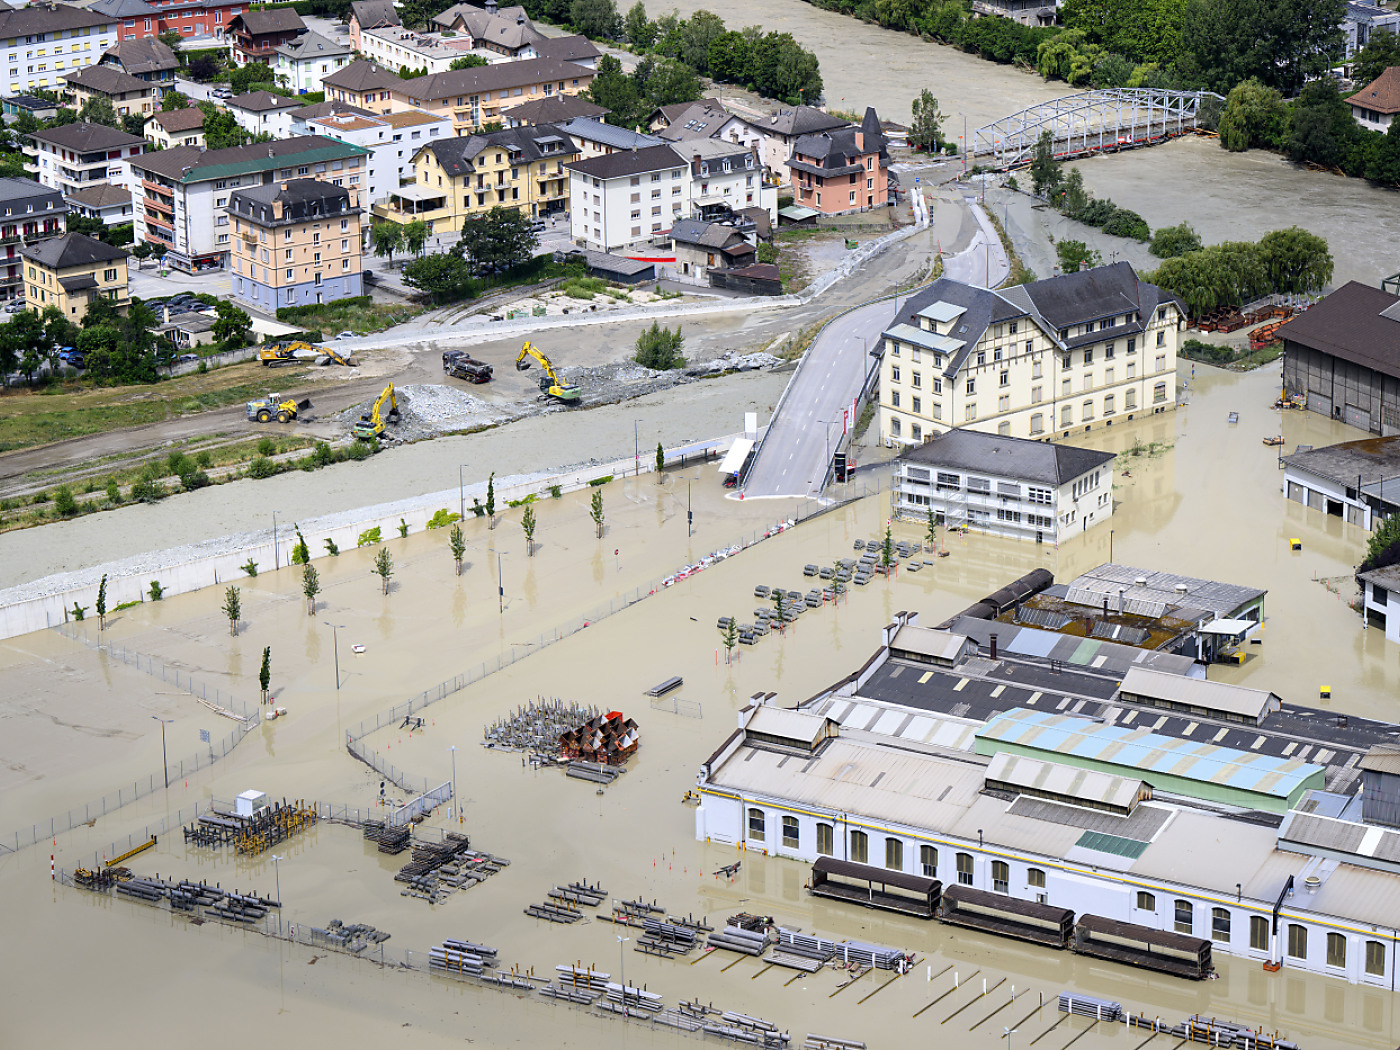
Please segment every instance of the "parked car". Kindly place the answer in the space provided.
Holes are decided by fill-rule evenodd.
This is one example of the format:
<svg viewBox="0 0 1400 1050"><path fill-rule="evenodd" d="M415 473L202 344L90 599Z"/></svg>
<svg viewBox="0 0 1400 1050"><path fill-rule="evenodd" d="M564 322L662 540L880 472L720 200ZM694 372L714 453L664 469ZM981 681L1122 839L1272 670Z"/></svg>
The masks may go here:
<svg viewBox="0 0 1400 1050"><path fill-rule="evenodd" d="M175 360L180 363L199 361L199 355L194 353L185 353L179 355Z"/></svg>
<svg viewBox="0 0 1400 1050"><path fill-rule="evenodd" d="M349 331L343 331L335 336L334 339L337 340L352 338L356 338L356 333Z"/></svg>

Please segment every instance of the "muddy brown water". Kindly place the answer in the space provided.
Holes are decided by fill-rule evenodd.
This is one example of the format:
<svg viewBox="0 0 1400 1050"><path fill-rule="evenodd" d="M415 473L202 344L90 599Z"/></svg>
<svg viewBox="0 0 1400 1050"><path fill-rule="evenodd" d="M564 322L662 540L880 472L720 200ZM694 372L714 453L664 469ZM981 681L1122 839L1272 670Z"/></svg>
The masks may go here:
<svg viewBox="0 0 1400 1050"><path fill-rule="evenodd" d="M914 974L893 982L881 971L838 993L838 975L800 976L721 952L696 962L653 960L622 946L626 976L675 1001L695 998L770 1019L800 1038L809 1030L891 1047L928 1039L992 1047L1010 1026L1023 1046L1060 1020L1052 1001L1062 988L1103 996L1174 1022L1197 1011L1282 1032L1305 1046L1395 1046L1400 1030L1392 994L1220 957L1221 980L1198 985L939 926L807 899L805 865L694 841L693 811L681 801L703 759L729 734L743 699L762 688L793 704L851 671L875 649L878 627L903 608L934 622L1038 564L1065 578L1107 559L1110 535L1116 560L1269 587L1265 641L1243 668L1211 672L1308 702L1326 681L1336 710L1393 717L1400 653L1313 578L1346 575L1365 542L1359 530L1284 501L1270 434L1317 445L1357 435L1315 415L1271 411L1276 374L1239 375L1184 365L1187 408L1085 436L1083 443L1116 450L1157 442L1118 482L1113 522L1052 548L975 536L954 539L937 567L856 589L841 606L808 613L786 637L766 638L727 665L713 621L721 614L748 615L754 582L802 584L801 565L832 560L883 529L888 497L876 496L817 518L525 659L425 711L426 731L409 737L390 727L366 739L390 761L436 782L450 778L452 745L465 826L477 845L514 861L502 874L435 907L401 896L392 876L404 859L380 857L350 828L325 823L279 848L280 864L186 847L176 834L130 863L138 873L199 877L284 898L286 923L367 922L390 932L386 962L457 936L498 946L503 963L545 972L575 960L619 973L619 929L596 919L561 928L522 915L559 881L598 880L617 898L643 897L717 922L739 910L763 912L804 930L904 947L921 957ZM274 646L274 686L289 718L262 726L225 762L74 833L0 859L8 951L0 968L7 1046L100 1039L109 1046L149 1045L151 1031L183 1032L209 1046L376 1039L430 1044L683 1046L690 1037L285 943L50 884L46 853L71 868L151 820L209 795L226 799L247 788L369 808L379 778L343 752L344 730L459 670L531 641L576 614L786 511L782 501L727 502L713 480L697 486L697 538L686 544L681 477L659 489L649 480L611 487L609 536L595 539L580 496L540 507L540 552L525 560L517 521L471 533L468 573L458 582L439 536L417 535L395 546L397 590L384 599L363 551L344 554L326 572L325 608L308 618L291 574L264 574L246 586L247 630L230 640L212 589L122 614L109 636L253 698L260 647ZM22 681L30 713L5 709L6 781L0 796L0 826L9 827L96 795L159 765L159 731L149 714L173 717L171 755L192 751L197 728L226 726L164 685L53 634L9 640L2 649L5 679ZM567 697L627 712L642 724L642 748L619 782L603 791L478 747L483 725L538 695ZM1138 1047L1146 1036L1073 1018L1043 1038L1042 1047ZM702 718L650 709L642 690L676 673ZM502 546L509 606L498 613L489 547ZM323 620L350 625L341 634L342 687L334 690L332 640ZM954 972L965 985L916 1018L915 1012L951 989ZM735 859L743 866L732 883L712 874ZM93 725L134 737L88 739ZM895 536L919 539L919 526L896 524Z"/></svg>

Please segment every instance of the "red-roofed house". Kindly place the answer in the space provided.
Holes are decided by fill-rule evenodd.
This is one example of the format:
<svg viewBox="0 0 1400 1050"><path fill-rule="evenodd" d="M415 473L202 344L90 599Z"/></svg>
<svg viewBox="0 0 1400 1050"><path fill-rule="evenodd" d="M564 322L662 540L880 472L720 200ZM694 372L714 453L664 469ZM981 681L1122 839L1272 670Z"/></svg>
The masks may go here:
<svg viewBox="0 0 1400 1050"><path fill-rule="evenodd" d="M1400 112L1400 67L1388 67L1382 75L1346 100L1351 107L1353 117L1359 124L1371 130L1385 131L1396 114Z"/></svg>

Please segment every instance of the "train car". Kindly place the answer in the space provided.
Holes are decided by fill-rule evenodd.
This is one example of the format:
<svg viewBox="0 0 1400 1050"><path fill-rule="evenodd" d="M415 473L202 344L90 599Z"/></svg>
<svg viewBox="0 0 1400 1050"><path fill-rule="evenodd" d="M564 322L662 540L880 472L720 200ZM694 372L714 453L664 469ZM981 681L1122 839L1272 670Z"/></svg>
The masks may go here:
<svg viewBox="0 0 1400 1050"><path fill-rule="evenodd" d="M809 890L813 895L853 902L865 906L923 918L933 918L938 905L942 883L935 879L830 857L821 857L814 863Z"/></svg>
<svg viewBox="0 0 1400 1050"><path fill-rule="evenodd" d="M1077 953L1115 961L1191 979L1206 979L1213 973L1211 941L1093 915L1081 915L1075 927L1071 949Z"/></svg>
<svg viewBox="0 0 1400 1050"><path fill-rule="evenodd" d="M943 892L937 910L937 918L944 923L977 929L1058 949L1066 949L1073 935L1075 916L1072 910L1018 899L955 884Z"/></svg>

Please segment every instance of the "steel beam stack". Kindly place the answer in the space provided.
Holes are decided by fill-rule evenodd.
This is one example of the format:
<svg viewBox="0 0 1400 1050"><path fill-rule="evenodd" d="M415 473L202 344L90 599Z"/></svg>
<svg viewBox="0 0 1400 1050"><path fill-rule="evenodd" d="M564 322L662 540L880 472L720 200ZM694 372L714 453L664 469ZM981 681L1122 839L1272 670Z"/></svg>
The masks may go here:
<svg viewBox="0 0 1400 1050"><path fill-rule="evenodd" d="M1066 991L1060 993L1058 1000L1058 1011L1108 1021L1119 1021L1122 1017L1122 1005L1116 1002L1076 993Z"/></svg>
<svg viewBox="0 0 1400 1050"><path fill-rule="evenodd" d="M712 948L720 948L757 957L763 955L770 943L767 934L748 930L738 926L726 926L723 930L711 933L708 939L708 945Z"/></svg>

